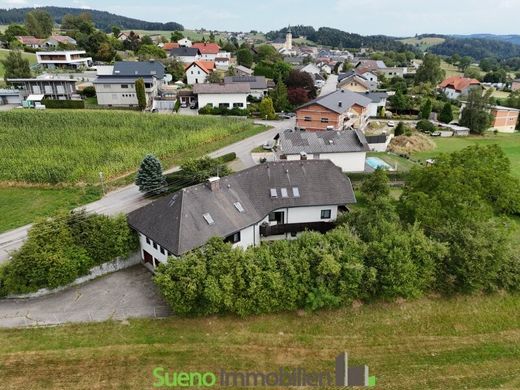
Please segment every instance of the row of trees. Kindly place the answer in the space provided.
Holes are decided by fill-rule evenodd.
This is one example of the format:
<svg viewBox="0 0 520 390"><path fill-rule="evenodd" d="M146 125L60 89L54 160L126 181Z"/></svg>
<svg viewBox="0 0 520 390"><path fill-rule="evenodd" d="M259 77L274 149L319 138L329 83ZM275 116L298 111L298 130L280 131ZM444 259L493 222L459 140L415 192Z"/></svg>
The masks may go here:
<svg viewBox="0 0 520 390"><path fill-rule="evenodd" d="M219 239L213 239L204 247L159 267L155 281L174 312L184 315L205 315L219 313L234 313L242 316L302 308L310 310L336 307L357 299L377 299L414 298L430 292L439 292L444 294L486 292L499 289L516 290L520 288L520 256L513 250L511 234L514 224L507 216L520 212L520 183L510 175L509 161L498 146L479 147L474 146L453 154L439 157L433 167L413 170L400 199L396 202L390 197L387 174L379 169L364 182L361 188L364 206L340 217L337 228L326 234L306 233L295 241L279 241L246 250L234 249Z"/></svg>

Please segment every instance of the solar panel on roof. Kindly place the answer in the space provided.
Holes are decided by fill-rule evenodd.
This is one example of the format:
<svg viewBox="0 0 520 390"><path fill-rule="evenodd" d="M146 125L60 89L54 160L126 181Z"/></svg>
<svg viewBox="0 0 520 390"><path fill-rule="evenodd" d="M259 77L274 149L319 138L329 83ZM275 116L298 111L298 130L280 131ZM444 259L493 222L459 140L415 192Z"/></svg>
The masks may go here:
<svg viewBox="0 0 520 390"><path fill-rule="evenodd" d="M288 193L287 188L281 188L281 194L282 198L286 198L288 197Z"/></svg>
<svg viewBox="0 0 520 390"><path fill-rule="evenodd" d="M293 194L293 195L295 198L299 198L300 196L299 188L298 187L294 187L292 188Z"/></svg>
<svg viewBox="0 0 520 390"><path fill-rule="evenodd" d="M215 222L212 217L209 213L207 213L203 214L203 216L204 218L208 224L211 225L215 224Z"/></svg>

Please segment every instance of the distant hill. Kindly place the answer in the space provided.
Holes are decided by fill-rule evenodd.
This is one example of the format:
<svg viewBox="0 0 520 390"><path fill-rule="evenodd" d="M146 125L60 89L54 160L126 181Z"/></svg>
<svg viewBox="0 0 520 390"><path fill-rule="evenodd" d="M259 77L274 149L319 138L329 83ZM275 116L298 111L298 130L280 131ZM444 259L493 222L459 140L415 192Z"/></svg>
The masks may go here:
<svg viewBox="0 0 520 390"><path fill-rule="evenodd" d="M455 54L462 56L469 56L478 61L486 57L495 57L499 59L505 59L513 57L520 57L520 45L518 45L500 40L484 38L469 38L447 37L443 43L431 47L430 51L436 54L448 56Z"/></svg>
<svg viewBox="0 0 520 390"><path fill-rule="evenodd" d="M453 37L460 38L466 38L483 39L494 40L520 45L520 35L510 34L512 35L506 35L484 34L472 34L470 35L453 35Z"/></svg>
<svg viewBox="0 0 520 390"><path fill-rule="evenodd" d="M174 22L161 23L159 22L149 22L114 14L104 11L76 8L70 8L49 6L47 7L36 7L46 11L52 16L56 23L60 23L64 15L69 14L77 15L86 12L90 13L97 28L109 32L112 26L117 26L123 29L146 30L163 30L172 31L185 29L181 24ZM12 9L0 9L0 24L23 23L25 19L26 14L36 8L14 8Z"/></svg>

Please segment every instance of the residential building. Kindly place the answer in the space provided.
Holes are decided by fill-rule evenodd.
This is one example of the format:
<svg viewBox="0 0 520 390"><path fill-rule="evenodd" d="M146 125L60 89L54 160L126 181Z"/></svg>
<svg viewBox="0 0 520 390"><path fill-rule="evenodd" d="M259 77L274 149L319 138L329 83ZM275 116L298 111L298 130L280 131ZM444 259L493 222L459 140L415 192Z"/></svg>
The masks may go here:
<svg viewBox="0 0 520 390"><path fill-rule="evenodd" d="M316 64L310 63L304 66L299 69L302 73L303 72L310 74L312 76L316 75L314 74L320 74L321 72L321 70Z"/></svg>
<svg viewBox="0 0 520 390"><path fill-rule="evenodd" d="M385 65L384 61L378 60L362 59L364 60L358 60L355 65L354 68L359 70L360 73L364 73L365 71L369 71L373 73L377 73L380 70L387 68L386 63Z"/></svg>
<svg viewBox="0 0 520 390"><path fill-rule="evenodd" d="M224 56L221 57L219 53L219 56L216 57L214 61L216 70L217 69L226 70L228 69L230 65L231 59L230 57Z"/></svg>
<svg viewBox="0 0 520 390"><path fill-rule="evenodd" d="M193 93L197 96L199 109L208 105L215 107L219 107L231 109L232 108L238 108L245 109L247 106L247 98L250 94L252 92L248 83L233 83L231 84L195 84L193 87Z"/></svg>
<svg viewBox="0 0 520 390"><path fill-rule="evenodd" d="M512 83L511 90L514 91L520 90L520 79L516 79L512 81Z"/></svg>
<svg viewBox="0 0 520 390"><path fill-rule="evenodd" d="M60 35L53 35L46 40L45 39L44 46L46 47L50 47L55 48L59 47L60 44L65 45L72 46L76 46L77 43L76 40L68 36Z"/></svg>
<svg viewBox="0 0 520 390"><path fill-rule="evenodd" d="M380 152L386 152L389 144L391 140L394 136L393 134L387 134L385 132L375 135L364 135L368 143L369 147L371 151Z"/></svg>
<svg viewBox="0 0 520 390"><path fill-rule="evenodd" d="M130 33L128 32L122 32L118 35L117 39L120 41L125 41L130 38Z"/></svg>
<svg viewBox="0 0 520 390"><path fill-rule="evenodd" d="M337 87L340 89L346 90L354 92L368 92L377 89L377 82L370 81L362 75L358 74L353 70L338 75L338 82Z"/></svg>
<svg viewBox="0 0 520 390"><path fill-rule="evenodd" d="M278 158L282 160L329 160L339 167L345 172L363 172L365 168L366 152L370 150L366 139L363 133L359 130L324 131L314 132L295 130L290 129L280 133L278 136L276 153Z"/></svg>
<svg viewBox="0 0 520 390"><path fill-rule="evenodd" d="M250 95L257 99L261 99L268 95L268 80L263 76L226 76L224 79L224 84L245 84L249 85L250 89Z"/></svg>
<svg viewBox="0 0 520 390"><path fill-rule="evenodd" d="M518 109L501 106L493 106L490 112L493 117L493 121L491 127L501 132L511 133L515 132L516 127L519 119L520 110Z"/></svg>
<svg viewBox="0 0 520 390"><path fill-rule="evenodd" d="M138 232L143 262L151 269L161 263L169 261L203 245L212 237L220 237L235 247L245 248L259 245L265 241L296 238L304 230L315 230L323 232L332 229L338 214L356 201L350 180L329 160L272 162L261 164L222 178L210 178L207 182L189 187L158 199L128 215L128 224Z"/></svg>
<svg viewBox="0 0 520 390"><path fill-rule="evenodd" d="M384 68L380 68L375 71L379 74L383 75L388 78L399 77L403 78L408 72L408 68L406 67L386 67Z"/></svg>
<svg viewBox="0 0 520 390"><path fill-rule="evenodd" d="M31 95L43 95L45 98L59 100L70 100L76 97L79 97L76 87L77 80L68 78L61 76L51 76L48 75L35 78L24 78L8 79L7 81L15 86L19 91L22 98L25 99Z"/></svg>
<svg viewBox="0 0 520 390"><path fill-rule="evenodd" d="M162 45L162 49L168 52L169 52L174 49L179 48L180 46L178 43L174 42L167 42Z"/></svg>
<svg viewBox="0 0 520 390"><path fill-rule="evenodd" d="M196 48L190 47L184 47L180 46L182 47L172 49L170 52L170 57L174 57L179 61L186 64L190 64L195 61L201 59L201 55L200 51Z"/></svg>
<svg viewBox="0 0 520 390"><path fill-rule="evenodd" d="M253 75L253 70L244 66L240 65L238 65L234 67L234 72L236 76L249 76Z"/></svg>
<svg viewBox="0 0 520 390"><path fill-rule="evenodd" d="M16 36L16 38L23 46L30 47L34 49L42 48L45 42L45 40L44 39L40 39L33 36Z"/></svg>
<svg viewBox="0 0 520 390"><path fill-rule="evenodd" d="M376 117L380 113L382 109L386 107L387 101L389 96L387 92L383 91L373 91L369 92L360 93L361 95L370 99L371 101L367 108L367 115L370 117Z"/></svg>
<svg viewBox="0 0 520 390"><path fill-rule="evenodd" d="M114 107L137 107L138 103L135 87L136 80L142 78L145 84L145 89L148 107L153 104L153 100L159 93L159 89L164 83L165 70L164 65L157 61L149 60L151 61L134 62L128 61L116 62L110 74L106 72L98 73L97 78L93 81L96 91L98 104L103 106Z"/></svg>
<svg viewBox="0 0 520 390"><path fill-rule="evenodd" d="M17 89L11 88L7 89L0 89L0 106L3 105L18 105L22 103L21 91Z"/></svg>
<svg viewBox="0 0 520 390"><path fill-rule="evenodd" d="M200 60L192 63L186 67L185 73L187 80L187 85L192 85L206 82L207 77L215 68L215 63L211 61L204 61Z"/></svg>
<svg viewBox="0 0 520 390"><path fill-rule="evenodd" d="M180 47L191 47L192 45L192 41L187 38L183 38L177 41Z"/></svg>
<svg viewBox="0 0 520 390"><path fill-rule="evenodd" d="M198 49L200 51L201 59L207 61L214 61L217 56L219 56L220 47L218 44L214 43L202 42L204 43L195 43L190 47Z"/></svg>
<svg viewBox="0 0 520 390"><path fill-rule="evenodd" d="M439 89L450 99L456 99L462 96L467 96L470 90L477 88L481 88L481 84L479 80L457 76L453 76L446 79L439 84Z"/></svg>
<svg viewBox="0 0 520 390"><path fill-rule="evenodd" d="M39 65L45 68L51 69L58 68L74 68L87 67L91 66L92 62L92 57L81 57L86 54L86 50L75 50L73 51L54 51L36 52L37 61Z"/></svg>
<svg viewBox="0 0 520 390"><path fill-rule="evenodd" d="M342 130L352 128L362 128L367 124L369 106L373 101L369 98L354 92L342 90L337 90L326 95L317 98L301 106L296 109L296 127L302 129L315 131L324 130Z"/></svg>

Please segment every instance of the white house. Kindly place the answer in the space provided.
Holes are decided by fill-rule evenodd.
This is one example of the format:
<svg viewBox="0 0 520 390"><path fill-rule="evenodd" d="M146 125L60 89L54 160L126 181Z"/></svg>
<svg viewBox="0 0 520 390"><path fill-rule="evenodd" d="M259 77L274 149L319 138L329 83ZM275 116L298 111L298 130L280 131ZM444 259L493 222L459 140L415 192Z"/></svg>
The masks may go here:
<svg viewBox="0 0 520 390"><path fill-rule="evenodd" d="M375 92L371 92L359 93L359 94L368 98L372 100L367 107L367 114L369 117L373 117L377 116L381 109L386 107L387 100L389 95L385 91L379 92L373 91Z"/></svg>
<svg viewBox="0 0 520 390"><path fill-rule="evenodd" d="M92 64L92 57L81 57L87 52L83 50L75 50L73 51L60 51L36 52L36 55L38 64L45 68L72 68L87 67Z"/></svg>
<svg viewBox="0 0 520 390"><path fill-rule="evenodd" d="M208 105L213 107L234 108L238 108L245 109L247 106L247 98L251 91L248 83L237 83L235 84L195 84L193 87L193 92L197 97L199 109Z"/></svg>
<svg viewBox="0 0 520 390"><path fill-rule="evenodd" d="M192 41L191 41L187 38L183 38L177 41L180 47L191 47L192 45Z"/></svg>
<svg viewBox="0 0 520 390"><path fill-rule="evenodd" d="M220 57L221 55L219 54L220 50L220 46L215 43L204 42L200 43L196 43L192 44L191 48L197 48L200 52L201 59L207 61L214 61L216 57ZM225 54L222 55L225 56Z"/></svg>
<svg viewBox="0 0 520 390"><path fill-rule="evenodd" d="M224 84L245 84L249 85L251 91L250 95L257 99L261 99L268 95L268 82L265 76L226 76L224 79Z"/></svg>
<svg viewBox="0 0 520 390"><path fill-rule="evenodd" d="M370 150L368 143L363 133L358 130L326 131L303 131L290 129L278 134L277 149L276 154L278 159L291 161L298 160L330 160L345 172L363 172L365 168L366 152Z"/></svg>
<svg viewBox="0 0 520 390"><path fill-rule="evenodd" d="M469 92L473 89L477 88L481 88L481 84L479 80L457 76L453 76L444 80L439 84L438 88L450 99L456 99L462 96L467 96Z"/></svg>
<svg viewBox="0 0 520 390"><path fill-rule="evenodd" d="M156 200L150 204L129 214L128 219L129 225L138 232L143 262L151 269L158 265L204 245L211 237L220 237L235 247L245 248L259 245L264 241L286 239L293 239L306 230L326 231L332 229L339 212L356 201L350 180L331 161L318 161L271 162L255 166L222 178L214 177L204 183L189 187Z"/></svg>
<svg viewBox="0 0 520 390"><path fill-rule="evenodd" d="M130 61L116 62L110 74L104 69L99 73L93 83L96 91L98 105L110 107L138 107L138 102L135 87L136 80L140 78L144 79L147 104L147 106L152 106L154 97L159 94L159 88L164 84L165 68L160 62L151 60L149 61L136 62Z"/></svg>
<svg viewBox="0 0 520 390"><path fill-rule="evenodd" d="M192 85L201 83L205 83L208 75L214 71L215 63L210 61L196 61L187 66L185 72L186 76L188 85Z"/></svg>
<svg viewBox="0 0 520 390"><path fill-rule="evenodd" d="M190 47L178 47L180 48L175 48L170 51L170 57L174 57L179 61L185 64L190 64L195 61L201 59L201 55L200 51L196 48Z"/></svg>

